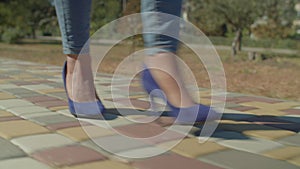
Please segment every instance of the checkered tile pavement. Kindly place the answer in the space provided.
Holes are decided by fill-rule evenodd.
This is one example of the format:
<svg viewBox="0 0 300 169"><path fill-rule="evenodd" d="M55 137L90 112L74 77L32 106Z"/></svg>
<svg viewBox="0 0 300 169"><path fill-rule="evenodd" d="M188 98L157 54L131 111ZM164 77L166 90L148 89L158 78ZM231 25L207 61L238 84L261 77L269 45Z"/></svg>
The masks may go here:
<svg viewBox="0 0 300 169"><path fill-rule="evenodd" d="M115 99L111 99L111 89L110 84L112 75L106 74L98 74L95 83L99 94L104 104L108 108L107 115L110 119L106 121L97 119L77 119L70 115L68 111L65 93L61 78L61 67L45 65L15 60L2 59L0 61L0 169L7 169L13 168L32 169L56 168L73 169L93 168L126 169L134 168L139 169L180 169L185 168L192 169L229 168L244 169L248 168L277 169L300 168L300 103L296 102L234 93L228 93L225 110L217 128L209 140L204 143L199 143L198 137L204 124L193 125L186 136L182 133L187 126L173 123L173 119L163 116L149 123L138 123L137 121L149 120L149 116L134 110L143 110L149 108L148 96L144 93L137 80L133 80L130 89L130 100L133 107L127 103L126 97L121 95L123 90L127 88L123 83L125 77L119 77L118 84L112 89L118 92ZM172 131L166 136L141 142L127 141L121 138L120 133L129 137L146 138L161 134L169 129L172 124ZM203 104L209 104L211 97L207 89L198 89ZM125 158L120 155L126 156L141 155L146 158ZM110 150L117 153L113 153L95 143L106 144ZM118 115L116 108L122 108L126 114ZM161 155L151 157L145 156L156 152ZM158 153L166 148L173 147L168 152ZM122 146L114 145L108 143L117 143ZM181 142L179 138L184 138Z"/></svg>

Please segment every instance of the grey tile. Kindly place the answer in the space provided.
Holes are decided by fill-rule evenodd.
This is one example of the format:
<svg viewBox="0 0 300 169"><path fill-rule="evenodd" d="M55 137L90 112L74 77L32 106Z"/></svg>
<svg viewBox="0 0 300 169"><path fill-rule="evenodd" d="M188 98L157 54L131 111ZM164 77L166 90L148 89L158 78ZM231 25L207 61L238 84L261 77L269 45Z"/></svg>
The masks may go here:
<svg viewBox="0 0 300 169"><path fill-rule="evenodd" d="M28 157L25 157L23 158L8 159L6 160L0 161L0 168L3 169L21 169L19 168L26 169L51 169L51 167L38 161Z"/></svg>
<svg viewBox="0 0 300 169"><path fill-rule="evenodd" d="M128 150L131 150L140 148L145 147L149 147L150 145L146 143L141 140L139 140L125 136L118 135L114 135L112 136L100 137L92 140L96 143L96 144L105 150L111 153L116 153Z"/></svg>
<svg viewBox="0 0 300 169"><path fill-rule="evenodd" d="M9 99L7 100L0 100L0 108L5 109L7 109L15 107L21 107L32 106L34 105L30 102L20 99Z"/></svg>
<svg viewBox="0 0 300 169"><path fill-rule="evenodd" d="M233 149L245 151L254 153L258 153L276 148L280 147L284 146L283 145L277 142L269 140L254 138L250 138L248 139L241 139L225 140L217 142L219 143L219 144Z"/></svg>
<svg viewBox="0 0 300 169"><path fill-rule="evenodd" d="M26 155L20 148L13 144L9 141L2 138L0 138L0 148L1 146L0 160L6 159L8 158L12 158L21 157Z"/></svg>
<svg viewBox="0 0 300 169"><path fill-rule="evenodd" d="M16 115L29 114L31 113L46 112L48 111L49 113L49 110L43 107L37 106L28 106L24 107L14 107L7 110L10 112L11 112Z"/></svg>
<svg viewBox="0 0 300 169"><path fill-rule="evenodd" d="M17 88L5 89L5 91L16 95L21 94L35 93L33 91L19 87L20 88Z"/></svg>
<svg viewBox="0 0 300 169"><path fill-rule="evenodd" d="M205 162L225 168L232 169L285 169L299 169L299 167L283 161L273 159L259 155L254 154L247 152L240 151L234 150L225 150L227 151L223 151L211 154L204 156L202 156L198 159L204 162Z"/></svg>
<svg viewBox="0 0 300 169"><path fill-rule="evenodd" d="M58 115L52 115L36 117L31 118L31 120L42 125L46 125L60 123L69 122L78 121L74 118L70 117L60 114L56 114Z"/></svg>
<svg viewBox="0 0 300 169"><path fill-rule="evenodd" d="M22 148L25 152L30 154L38 150L40 150L48 148L57 147L75 143L70 139L68 138L58 134L41 134L37 135L34 135L21 137L13 139L12 142Z"/></svg>
<svg viewBox="0 0 300 169"><path fill-rule="evenodd" d="M279 140L278 141L278 142L289 145L294 146L299 146L300 148L300 134L297 134L295 135L283 138Z"/></svg>

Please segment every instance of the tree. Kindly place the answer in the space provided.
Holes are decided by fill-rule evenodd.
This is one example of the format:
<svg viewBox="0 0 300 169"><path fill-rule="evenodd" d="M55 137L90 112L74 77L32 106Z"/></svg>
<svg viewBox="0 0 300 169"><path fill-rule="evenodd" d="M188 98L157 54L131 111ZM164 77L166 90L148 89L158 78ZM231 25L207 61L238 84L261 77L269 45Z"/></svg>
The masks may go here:
<svg viewBox="0 0 300 169"><path fill-rule="evenodd" d="M297 0L264 0L261 4L260 10L261 16L252 26L252 31L256 37L261 38L286 38L293 33L293 22L296 18L297 14L295 10L294 9L295 5L297 2Z"/></svg>
<svg viewBox="0 0 300 169"><path fill-rule="evenodd" d="M257 1L241 0L212 0L214 1L208 0L190 0L194 4L200 4L194 8L192 12L197 12L201 10L202 16L197 17L203 17L207 19L201 24L205 24L219 27L225 24L231 28L235 33L235 37L232 43L232 47L233 55L236 55L237 50L241 50L242 42L242 37L244 30L250 31L250 27L254 22L258 15L257 10Z"/></svg>
<svg viewBox="0 0 300 169"><path fill-rule="evenodd" d="M0 12L1 20L0 33L2 34L2 38L7 35L7 37L14 36L19 38L28 35L34 38L36 37L36 30L40 30L43 26L48 24L50 22L56 21L54 7L50 4L49 0L25 0L27 1L19 0L11 0L7 1L3 0L0 3Z"/></svg>
<svg viewBox="0 0 300 169"><path fill-rule="evenodd" d="M188 0L192 5L190 14L189 16L191 21L201 28L202 28L206 31L214 31L222 25L227 25L229 29L235 32L235 37L232 43L232 52L234 56L236 54L237 50L241 50L243 33L247 32L249 36L252 32L252 28L254 23L261 18L267 18L267 23L264 30L260 28L267 37L277 37L271 35L274 34L281 37L287 37L287 30L289 30L291 26L292 22L297 15L293 9L295 4L298 0L263 0L265 1L257 0Z"/></svg>
<svg viewBox="0 0 300 169"><path fill-rule="evenodd" d="M122 10L122 1L118 0L94 0L92 5L91 20L91 31L94 32L102 26L116 19L121 16Z"/></svg>

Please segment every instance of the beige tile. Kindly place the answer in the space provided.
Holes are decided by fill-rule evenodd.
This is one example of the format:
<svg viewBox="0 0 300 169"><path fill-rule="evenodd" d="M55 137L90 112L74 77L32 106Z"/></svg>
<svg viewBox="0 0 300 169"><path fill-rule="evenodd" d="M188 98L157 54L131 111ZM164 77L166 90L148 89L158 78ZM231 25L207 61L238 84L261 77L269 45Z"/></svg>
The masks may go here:
<svg viewBox="0 0 300 169"><path fill-rule="evenodd" d="M114 134L114 132L110 130L106 129L96 126L84 126L84 128L80 127L76 127L63 129L61 130L57 130L57 132L70 138L75 141L81 141L86 140L90 138L94 138L103 136L112 135Z"/></svg>
<svg viewBox="0 0 300 169"><path fill-rule="evenodd" d="M291 131L283 130L277 129L279 130L252 130L244 131L243 134L250 136L261 138L269 139L274 140L272 139L277 139L283 137L294 135L295 133Z"/></svg>
<svg viewBox="0 0 300 169"><path fill-rule="evenodd" d="M298 156L293 158L289 160L287 160L291 163L300 167L300 155Z"/></svg>
<svg viewBox="0 0 300 169"><path fill-rule="evenodd" d="M49 130L32 122L27 121L23 120L16 120L18 121L14 121L2 122L0 124L0 136L7 139L28 135L38 134L42 133L46 133L50 131Z"/></svg>
<svg viewBox="0 0 300 169"><path fill-rule="evenodd" d="M260 108L262 109L258 109L246 111L247 112L257 115L265 115L280 116L285 115L286 113L279 110L277 110L269 108L268 109L266 108Z"/></svg>
<svg viewBox="0 0 300 169"><path fill-rule="evenodd" d="M2 92L0 92L0 100L11 99L16 98L16 97L10 94Z"/></svg>
<svg viewBox="0 0 300 169"><path fill-rule="evenodd" d="M226 149L226 148L214 142L206 141L208 142L203 143L199 143L199 140L196 138L188 138L181 141L181 142L171 149L171 151L175 152L181 155L192 158L195 158L200 156L203 155ZM167 144L164 144L163 147L167 147Z"/></svg>
<svg viewBox="0 0 300 169"><path fill-rule="evenodd" d="M60 88L55 88L51 89L42 89L38 90L39 92L45 94L54 93L61 92L65 92L65 90Z"/></svg>
<svg viewBox="0 0 300 169"><path fill-rule="evenodd" d="M254 102L250 102L240 103L240 105L247 106L255 107L265 109L277 110L281 110L291 108L295 106L296 106L300 105L300 103L294 102L288 102L272 103L268 103L260 102L252 101Z"/></svg>
<svg viewBox="0 0 300 169"><path fill-rule="evenodd" d="M56 107L52 107L48 109L52 111L57 111L61 110L68 109L68 106L58 106Z"/></svg>
<svg viewBox="0 0 300 169"><path fill-rule="evenodd" d="M7 117L14 116L14 114L8 112L3 110L0 110L0 117Z"/></svg>

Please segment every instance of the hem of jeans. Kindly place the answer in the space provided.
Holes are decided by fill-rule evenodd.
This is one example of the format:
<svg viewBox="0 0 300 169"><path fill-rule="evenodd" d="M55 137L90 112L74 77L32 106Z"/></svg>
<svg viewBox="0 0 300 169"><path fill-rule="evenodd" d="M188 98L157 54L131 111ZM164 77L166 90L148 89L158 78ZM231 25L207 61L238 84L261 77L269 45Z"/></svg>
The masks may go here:
<svg viewBox="0 0 300 169"><path fill-rule="evenodd" d="M90 53L85 51L87 50L83 50L82 48L63 48L63 53L66 54L73 54L77 55L86 53Z"/></svg>

